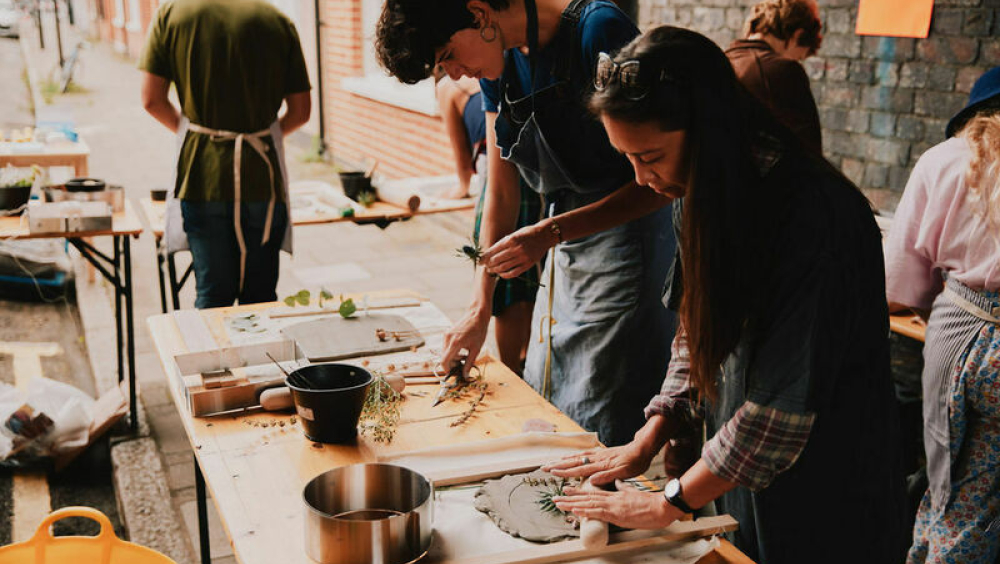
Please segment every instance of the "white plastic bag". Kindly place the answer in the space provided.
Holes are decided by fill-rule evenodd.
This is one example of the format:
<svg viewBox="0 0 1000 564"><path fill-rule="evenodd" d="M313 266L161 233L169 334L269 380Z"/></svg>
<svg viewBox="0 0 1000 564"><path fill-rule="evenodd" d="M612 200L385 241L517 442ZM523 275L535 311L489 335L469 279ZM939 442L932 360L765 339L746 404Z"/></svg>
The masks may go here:
<svg viewBox="0 0 1000 564"><path fill-rule="evenodd" d="M22 453L37 457L50 457L88 444L90 426L93 421L95 400L73 386L42 377L32 378L25 391L0 383L0 461L5 460L10 456ZM32 436L19 426L27 416L37 418L42 414L50 420L52 425L46 425L43 434ZM17 421L12 420L12 415L21 410Z"/></svg>

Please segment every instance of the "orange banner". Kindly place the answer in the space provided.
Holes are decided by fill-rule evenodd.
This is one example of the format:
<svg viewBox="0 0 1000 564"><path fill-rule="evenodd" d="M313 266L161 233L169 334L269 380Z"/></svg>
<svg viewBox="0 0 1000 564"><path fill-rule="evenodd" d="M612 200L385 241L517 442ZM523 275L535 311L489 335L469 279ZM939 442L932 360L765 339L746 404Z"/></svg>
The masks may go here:
<svg viewBox="0 0 1000 564"><path fill-rule="evenodd" d="M929 30L933 8L933 0L860 0L856 30L856 34L862 35L926 38Z"/></svg>

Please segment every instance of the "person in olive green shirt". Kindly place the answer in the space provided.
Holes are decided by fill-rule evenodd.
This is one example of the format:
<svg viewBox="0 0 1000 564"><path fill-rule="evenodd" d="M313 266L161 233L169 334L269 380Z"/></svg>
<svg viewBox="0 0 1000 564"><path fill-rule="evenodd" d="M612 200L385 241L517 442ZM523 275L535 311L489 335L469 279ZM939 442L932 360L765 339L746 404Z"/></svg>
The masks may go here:
<svg viewBox="0 0 1000 564"><path fill-rule="evenodd" d="M169 0L161 5L152 24L139 67L143 71L142 102L145 110L178 136L175 173L167 201L165 242L167 253L191 249L197 289L196 307L204 308L275 300L281 248L291 253L291 225L287 205L287 176L283 155L283 137L307 122L310 111L310 83L297 33L291 21L268 2L261 0ZM171 83L176 87L180 110L169 99ZM287 109L279 120L278 113L284 101Z"/></svg>

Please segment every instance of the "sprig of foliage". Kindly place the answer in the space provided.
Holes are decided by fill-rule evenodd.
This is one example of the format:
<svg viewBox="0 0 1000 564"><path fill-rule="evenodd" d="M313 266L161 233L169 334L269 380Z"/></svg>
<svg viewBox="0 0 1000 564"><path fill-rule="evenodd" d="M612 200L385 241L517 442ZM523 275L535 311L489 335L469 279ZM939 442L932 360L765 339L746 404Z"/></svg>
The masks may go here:
<svg viewBox="0 0 1000 564"><path fill-rule="evenodd" d="M401 394L392 389L382 374L377 374L368 389L358 425L359 431L363 436L370 432L374 441L378 443L389 443L393 439L400 416L400 404L402 400Z"/></svg>
<svg viewBox="0 0 1000 564"><path fill-rule="evenodd" d="M456 250L457 257L465 258L471 261L474 268L478 267L484 254L477 237L473 237L468 244L464 245ZM544 287L544 284L527 278L522 275L514 278L533 285L537 287ZM499 276L495 274L489 274L495 278Z"/></svg>
<svg viewBox="0 0 1000 564"><path fill-rule="evenodd" d="M539 498L536 502L543 512L561 516L565 516L566 512L558 508L552 498L557 497L564 496L564 481L560 480L552 485L549 489L539 492Z"/></svg>

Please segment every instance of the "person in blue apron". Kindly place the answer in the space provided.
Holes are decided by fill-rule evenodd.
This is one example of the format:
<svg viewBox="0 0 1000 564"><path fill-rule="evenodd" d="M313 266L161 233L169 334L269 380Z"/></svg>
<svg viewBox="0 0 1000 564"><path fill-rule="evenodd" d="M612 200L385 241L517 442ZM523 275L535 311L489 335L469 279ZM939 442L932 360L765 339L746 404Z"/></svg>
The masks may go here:
<svg viewBox="0 0 1000 564"><path fill-rule="evenodd" d="M310 84L298 37L292 22L271 4L264 0L172 0L159 6L139 65L143 72L142 97L144 108L177 136L173 172L165 212L164 253L191 250L196 284L196 307L204 308L273 301L279 273L279 250L291 251L291 226L282 138L304 124L310 115ZM175 85L181 109L176 108L168 97L171 84ZM288 108L279 120L277 115L284 101Z"/></svg>
<svg viewBox="0 0 1000 564"><path fill-rule="evenodd" d="M973 86L969 104L946 125L948 139L925 152L915 166L896 211L886 247L886 291L891 309L912 308L928 318L922 378L925 450L927 461L928 488L918 509L908 564L994 564L1000 555L1000 205L1000 189L995 171L1000 159L996 147L1000 140L1000 67L986 72Z"/></svg>
<svg viewBox="0 0 1000 564"><path fill-rule="evenodd" d="M802 144L739 85L725 54L709 39L692 31L665 26L651 30L614 56L601 55L596 74L598 87L590 105L609 133L611 143L631 159L637 177L657 191L673 197L679 251L665 301L681 315L672 359L660 394L646 407L647 423L628 446L586 452L546 466L558 476L588 476L598 486L639 475L665 444L705 436L700 457L688 468L674 468L662 492L643 492L625 487L618 491L591 492L570 488L555 502L562 510L632 528L660 528L715 501L717 510L737 518L740 529L730 535L735 545L758 564L899 563L906 548L904 479L899 454L899 436L888 357L888 325L880 233L867 200L845 177Z"/></svg>
<svg viewBox="0 0 1000 564"><path fill-rule="evenodd" d="M464 355L477 358L487 333L495 275L510 280L535 267L548 252L536 299L524 379L584 428L596 432L605 444L624 444L644 422L633 407L654 396L670 355L664 344L671 340L676 319L657 302L675 244L667 198L635 183L627 160L612 149L601 126L588 113L583 103L592 88L593 69L599 51L616 51L639 33L633 22L612 2L594 0L387 0L377 28L376 50L385 69L405 83L424 80L436 63L453 77L462 75L480 78L487 111L489 181L480 237L484 251L473 289L473 303L466 315L447 333L442 363L447 366ZM518 173L545 199L547 217L534 225L514 231L519 202Z"/></svg>

